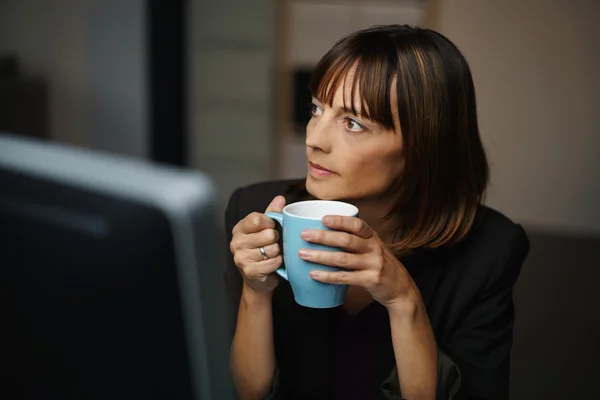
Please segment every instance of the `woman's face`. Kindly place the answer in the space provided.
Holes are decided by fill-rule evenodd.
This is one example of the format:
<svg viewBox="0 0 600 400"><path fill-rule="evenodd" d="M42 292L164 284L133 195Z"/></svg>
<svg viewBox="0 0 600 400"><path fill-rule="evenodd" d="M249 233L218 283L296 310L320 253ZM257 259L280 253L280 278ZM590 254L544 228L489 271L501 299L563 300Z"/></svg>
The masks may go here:
<svg viewBox="0 0 600 400"><path fill-rule="evenodd" d="M306 149L308 172L306 187L309 193L319 199L358 201L376 198L383 194L399 177L403 168L403 144L396 104L392 104L395 129L387 129L372 121L344 111L344 104L350 105L350 91L351 79L347 79L336 90L331 107L319 100L313 97L311 121L307 124ZM360 112L360 97L354 95L355 107ZM346 103L344 103L344 91L346 95ZM395 98L394 92L391 98Z"/></svg>

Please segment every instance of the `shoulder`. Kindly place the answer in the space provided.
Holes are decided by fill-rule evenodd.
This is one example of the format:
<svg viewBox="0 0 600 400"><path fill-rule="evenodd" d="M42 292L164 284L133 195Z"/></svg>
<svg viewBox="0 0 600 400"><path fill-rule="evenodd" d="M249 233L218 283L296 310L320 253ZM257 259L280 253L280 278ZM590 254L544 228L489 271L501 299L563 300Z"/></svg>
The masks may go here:
<svg viewBox="0 0 600 400"><path fill-rule="evenodd" d="M525 259L529 251L529 241L524 228L496 210L485 206L480 206L475 221L467 237L454 246L423 251L414 255L409 261L409 270L421 292L426 303L434 330L444 344L455 332L456 326L464 321L467 314L474 318L474 324L493 317L492 313L501 313L511 306L510 297L521 271Z"/></svg>
<svg viewBox="0 0 600 400"><path fill-rule="evenodd" d="M226 211L226 225L234 224L247 215L253 212L263 212L274 198L279 195L285 196L288 203L295 201L298 194L303 191L303 184L304 180L297 179L293 180L277 180L260 182L237 188L232 194L229 199Z"/></svg>
<svg viewBox="0 0 600 400"><path fill-rule="evenodd" d="M480 206L470 232L465 239L451 247L440 248L418 252L406 260L410 266L410 272L416 277L423 288L433 285L440 279L440 289L449 296L463 297L465 300L497 289L501 286L508 289L513 286L520 274L522 265L529 251L529 241L526 233L522 226L512 221L501 213L487 206ZM423 268L429 265L433 268Z"/></svg>
<svg viewBox="0 0 600 400"><path fill-rule="evenodd" d="M523 263L529 251L529 240L524 228L493 208L480 206L470 233L464 241L458 245L456 250L470 262L465 263L470 269L470 274L479 275L487 281L487 286L502 283L510 285L514 284L519 274Z"/></svg>
<svg viewBox="0 0 600 400"><path fill-rule="evenodd" d="M527 253L529 248L529 240L525 231L521 225L514 222L498 211L486 206L480 206L476 219L474 222L470 238L483 248L488 249L494 254L496 258L505 258L511 255L511 253Z"/></svg>

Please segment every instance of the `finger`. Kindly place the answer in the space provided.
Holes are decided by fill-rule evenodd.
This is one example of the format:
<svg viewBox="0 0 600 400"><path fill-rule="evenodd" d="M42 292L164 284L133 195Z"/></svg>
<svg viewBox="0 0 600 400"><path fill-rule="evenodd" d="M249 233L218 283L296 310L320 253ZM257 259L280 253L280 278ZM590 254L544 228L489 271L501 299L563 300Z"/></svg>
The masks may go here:
<svg viewBox="0 0 600 400"><path fill-rule="evenodd" d="M360 269L364 269L367 267L365 258L362 255L338 251L326 251L306 249L300 249L298 253L299 257L312 263L353 270Z"/></svg>
<svg viewBox="0 0 600 400"><path fill-rule="evenodd" d="M371 271L337 271L333 272L320 270L314 270L309 273L311 278L317 281L330 284L341 284L365 287L366 288L377 286L376 280Z"/></svg>
<svg viewBox="0 0 600 400"><path fill-rule="evenodd" d="M276 196L271 202L267 208L265 212L276 212L281 213L286 204L286 200L285 197L281 196Z"/></svg>
<svg viewBox="0 0 600 400"><path fill-rule="evenodd" d="M242 268L242 272L247 279L255 279L259 280L264 277L266 280L266 276L276 271L282 265L283 259L281 255L280 255L273 258L254 263L246 267Z"/></svg>
<svg viewBox="0 0 600 400"><path fill-rule="evenodd" d="M248 234L258 232L264 229L275 227L275 223L272 219L261 213L253 212L236 224L233 229L232 234L240 233L240 232ZM285 197L281 196L276 196L271 202L267 208L266 212L282 212L283 208L285 207L286 201Z"/></svg>
<svg viewBox="0 0 600 400"><path fill-rule="evenodd" d="M322 223L327 227L335 230L339 230L355 234L356 235L365 239L371 238L374 232L370 226L362 220L356 217L343 216L333 215L329 215L322 218Z"/></svg>
<svg viewBox="0 0 600 400"><path fill-rule="evenodd" d="M346 232L340 231L316 230L305 230L301 232L301 238L309 242L316 243L328 246L340 248L355 253L366 253L369 249L367 240L354 234Z"/></svg>
<svg viewBox="0 0 600 400"><path fill-rule="evenodd" d="M280 255L280 248L278 243L273 243L273 244L262 246L268 258L266 259L272 259ZM259 248L251 248L246 250L249 254L249 259L256 262L261 262L265 259Z"/></svg>
<svg viewBox="0 0 600 400"><path fill-rule="evenodd" d="M272 244L278 242L279 238L279 233L274 229L265 229L259 232L243 235L238 238L236 236L236 249L240 250L243 249L256 249L262 246L267 246Z"/></svg>
<svg viewBox="0 0 600 400"><path fill-rule="evenodd" d="M275 228L275 223L272 219L261 213L253 212L247 216L243 219L234 227L233 232L234 235L240 233L249 234L259 232L271 228Z"/></svg>

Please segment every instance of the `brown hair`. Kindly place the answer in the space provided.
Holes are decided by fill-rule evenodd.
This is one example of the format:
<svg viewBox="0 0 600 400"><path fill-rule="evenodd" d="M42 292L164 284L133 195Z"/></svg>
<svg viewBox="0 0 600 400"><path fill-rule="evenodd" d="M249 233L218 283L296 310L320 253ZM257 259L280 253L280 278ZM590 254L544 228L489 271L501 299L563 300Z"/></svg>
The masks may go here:
<svg viewBox="0 0 600 400"><path fill-rule="evenodd" d="M395 129L392 114L392 85L396 83L397 103L404 148L404 170L402 176L385 195L396 195L398 200L388 216L399 215L401 220L397 235L399 241L391 245L392 249L401 254L419 248L433 248L456 243L465 237L473 224L478 207L483 198L488 179L488 165L479 133L474 85L468 64L456 46L443 36L432 30L396 25L374 27L356 32L342 39L320 60L313 74L309 87L312 95L331 105L336 88L347 78L352 80L352 98L356 92L361 100L361 109L356 111L353 97L347 108L390 129ZM348 73L352 68L354 72L351 78Z"/></svg>

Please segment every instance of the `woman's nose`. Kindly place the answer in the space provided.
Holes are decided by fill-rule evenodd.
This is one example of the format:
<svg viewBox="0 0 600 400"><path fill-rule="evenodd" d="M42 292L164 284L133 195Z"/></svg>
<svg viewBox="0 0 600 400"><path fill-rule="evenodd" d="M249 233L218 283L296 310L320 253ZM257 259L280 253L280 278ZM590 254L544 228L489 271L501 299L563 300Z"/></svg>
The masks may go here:
<svg viewBox="0 0 600 400"><path fill-rule="evenodd" d="M314 150L319 150L328 153L331 151L331 136L330 138L331 128L330 123L324 115L323 115L318 118L311 120L307 126L306 135L306 146L307 146Z"/></svg>

